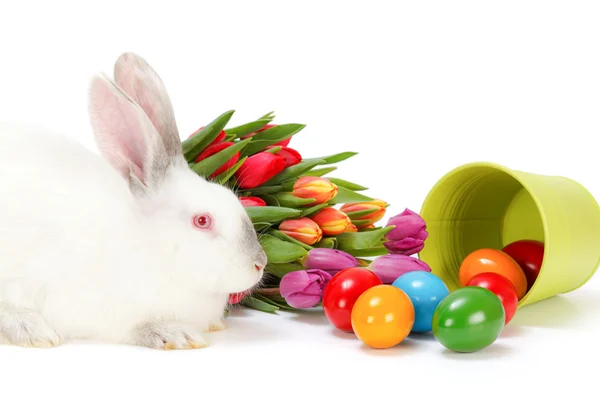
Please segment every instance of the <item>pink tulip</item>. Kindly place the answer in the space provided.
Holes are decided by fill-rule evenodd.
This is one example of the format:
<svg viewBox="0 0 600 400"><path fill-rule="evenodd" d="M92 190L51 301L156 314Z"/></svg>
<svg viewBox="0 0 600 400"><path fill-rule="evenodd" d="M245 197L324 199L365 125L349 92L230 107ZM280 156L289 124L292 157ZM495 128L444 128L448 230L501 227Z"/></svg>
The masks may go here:
<svg viewBox="0 0 600 400"><path fill-rule="evenodd" d="M424 247L424 243L428 236L425 222L420 215L406 208L402 213L390 218L386 226L394 225L396 227L386 235L386 241L384 245L390 253L410 255L420 252Z"/></svg>
<svg viewBox="0 0 600 400"><path fill-rule="evenodd" d="M316 269L292 271L283 276L279 285L281 295L291 307L300 309L313 307L321 301L323 292L326 285L332 277L328 272Z"/></svg>
<svg viewBox="0 0 600 400"><path fill-rule="evenodd" d="M416 271L420 271L431 272L431 268L424 262L414 257L400 254L389 254L378 257L372 261L368 268L380 278L384 284L391 284L399 277L407 272Z"/></svg>

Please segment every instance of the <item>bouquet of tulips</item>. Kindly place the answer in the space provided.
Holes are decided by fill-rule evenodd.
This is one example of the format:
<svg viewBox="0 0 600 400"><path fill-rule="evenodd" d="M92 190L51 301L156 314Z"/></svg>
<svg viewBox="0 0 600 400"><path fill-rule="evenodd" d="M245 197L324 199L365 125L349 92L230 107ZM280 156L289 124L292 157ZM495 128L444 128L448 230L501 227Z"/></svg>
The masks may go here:
<svg viewBox="0 0 600 400"><path fill-rule="evenodd" d="M183 152L191 169L201 176L229 187L237 192L251 219L268 258L264 283L260 288L249 293L232 294L229 301L266 312L314 307L320 305L324 287L335 273L345 268L358 267L367 268L376 273L384 283L390 283L403 272L414 269L429 270L428 266L410 255L419 252L427 236L424 220L408 209L389 220L386 226L375 226L383 217L388 206L386 202L363 194L367 187L328 175L336 170L336 164L358 154L352 151L314 158L303 158L300 153L289 146L291 138L306 126L299 124L273 124L274 115L270 113L243 125L226 127L234 111L228 111L195 132L182 142Z"/></svg>

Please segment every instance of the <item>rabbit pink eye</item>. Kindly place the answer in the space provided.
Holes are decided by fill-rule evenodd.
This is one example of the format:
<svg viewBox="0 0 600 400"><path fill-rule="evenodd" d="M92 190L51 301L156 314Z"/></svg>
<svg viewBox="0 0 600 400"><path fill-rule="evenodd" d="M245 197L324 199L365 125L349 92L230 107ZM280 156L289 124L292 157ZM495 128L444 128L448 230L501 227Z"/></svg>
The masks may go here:
<svg viewBox="0 0 600 400"><path fill-rule="evenodd" d="M201 215L195 215L193 218L193 224L196 228L201 229L209 229L212 223L212 218L207 214L203 214Z"/></svg>

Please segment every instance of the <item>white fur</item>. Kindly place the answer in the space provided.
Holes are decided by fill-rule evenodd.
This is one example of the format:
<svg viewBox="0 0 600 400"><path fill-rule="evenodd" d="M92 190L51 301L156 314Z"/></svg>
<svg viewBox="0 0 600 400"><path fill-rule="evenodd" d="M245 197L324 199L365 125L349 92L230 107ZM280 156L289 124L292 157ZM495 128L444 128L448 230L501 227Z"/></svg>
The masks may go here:
<svg viewBox="0 0 600 400"><path fill-rule="evenodd" d="M174 135L178 132L158 132L140 107L126 94L101 76L92 82L90 98L92 122L103 158L64 136L40 130L36 127L0 124L0 309L0 335L15 345L50 346L75 338L134 344L158 348L187 348L205 346L202 332L220 324L229 294L250 289L261 281L263 271L255 268L257 264L264 267L266 258L256 238L248 236L248 217L234 193L224 187L204 180L190 170L179 152L171 146L180 140L164 140L165 135ZM213 229L205 231L192 227L192 215L209 212L213 219ZM138 141L137 154L144 163L133 166L125 148L132 137L145 139L145 144ZM137 82L137 90L144 90L144 84L167 99L160 80ZM139 118L140 123L135 127L119 125L118 118ZM144 75L156 77L137 55L127 55L145 68ZM160 119L174 121L172 110L162 107ZM169 161L162 168L156 159Z"/></svg>

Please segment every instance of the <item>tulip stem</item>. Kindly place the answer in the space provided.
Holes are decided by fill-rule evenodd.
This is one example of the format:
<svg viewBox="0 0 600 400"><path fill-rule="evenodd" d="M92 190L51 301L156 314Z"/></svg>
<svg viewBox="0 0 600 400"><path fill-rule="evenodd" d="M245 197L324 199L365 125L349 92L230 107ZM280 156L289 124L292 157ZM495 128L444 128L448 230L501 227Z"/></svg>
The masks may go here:
<svg viewBox="0 0 600 400"><path fill-rule="evenodd" d="M278 288L264 288L260 289L257 289L256 292L257 294L266 295L264 296L275 295L280 295L280 289Z"/></svg>

